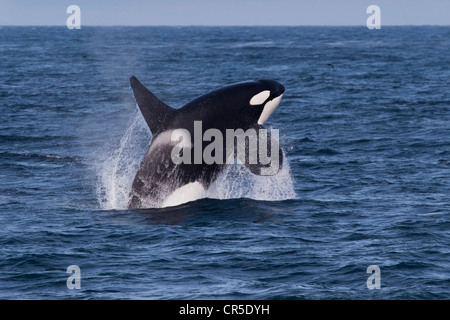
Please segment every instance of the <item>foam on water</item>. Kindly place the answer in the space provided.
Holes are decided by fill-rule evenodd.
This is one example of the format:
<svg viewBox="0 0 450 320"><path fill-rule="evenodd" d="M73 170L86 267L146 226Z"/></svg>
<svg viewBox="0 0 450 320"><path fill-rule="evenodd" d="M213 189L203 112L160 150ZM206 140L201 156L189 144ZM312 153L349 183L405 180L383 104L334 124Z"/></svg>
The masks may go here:
<svg viewBox="0 0 450 320"><path fill-rule="evenodd" d="M142 160L143 152L148 146L144 146L142 141L149 140L148 129L140 114L136 113L130 125L121 139L118 147L103 160L97 169L98 175L97 195L101 208L107 210L121 210L126 209L129 201L129 195L135 175ZM288 161L283 157L283 168L279 173L273 176L260 176L252 174L245 166L238 164L227 166L224 171L206 192L205 196L209 198L220 199L246 198L269 201L278 201L296 198Z"/></svg>

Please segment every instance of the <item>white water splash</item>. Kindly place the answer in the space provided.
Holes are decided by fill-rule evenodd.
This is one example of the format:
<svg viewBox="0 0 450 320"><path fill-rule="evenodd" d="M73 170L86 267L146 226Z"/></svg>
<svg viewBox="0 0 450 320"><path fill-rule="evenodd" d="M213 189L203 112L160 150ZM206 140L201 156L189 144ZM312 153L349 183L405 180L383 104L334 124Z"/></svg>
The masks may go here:
<svg viewBox="0 0 450 320"><path fill-rule="evenodd" d="M134 178L147 148L151 135L140 113L136 113L128 128L120 141L118 148L106 157L98 167L97 171L98 175L97 195L101 208L107 210L121 210L126 209L129 201L129 195ZM238 164L227 166L224 171L206 192L206 197L218 199L248 198L257 200L278 201L296 198L288 161L283 157L283 168L279 173L273 176L260 176L252 174L244 165ZM148 141L145 146L142 141Z"/></svg>
<svg viewBox="0 0 450 320"><path fill-rule="evenodd" d="M259 176L251 173L244 165L238 164L228 166L218 178L210 187L207 192L207 197L218 199L247 198L258 200L277 201L291 199L295 198L294 184L290 172L290 168L285 156L283 158L283 167L276 175L270 176Z"/></svg>
<svg viewBox="0 0 450 320"><path fill-rule="evenodd" d="M120 209L126 209L128 205L130 192L134 177L137 171L147 148L151 135L140 113L136 112L128 128L121 139L118 148L105 157L97 169L98 178L97 189L97 195L101 208L107 210ZM143 138L147 140L147 145L142 143Z"/></svg>

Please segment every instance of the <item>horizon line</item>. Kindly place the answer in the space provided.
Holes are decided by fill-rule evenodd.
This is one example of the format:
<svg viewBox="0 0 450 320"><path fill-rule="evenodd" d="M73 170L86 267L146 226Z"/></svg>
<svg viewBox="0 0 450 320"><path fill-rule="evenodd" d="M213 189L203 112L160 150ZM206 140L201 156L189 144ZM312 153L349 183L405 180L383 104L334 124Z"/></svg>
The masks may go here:
<svg viewBox="0 0 450 320"><path fill-rule="evenodd" d="M234 25L211 25L195 24L189 25L185 24L179 25L174 24L172 25L131 25L122 24L114 25L95 25L87 24L81 26L81 28L86 27L178 27L243 27L368 27L364 24L333 25L332 24L328 25L324 24L324 25L271 25L256 24L252 25L242 25L238 24ZM381 26L384 27L449 27L450 24L390 24L392 25L387 24ZM12 24L1 25L0 23L0 27L63 27L67 28L66 24L32 24L28 25Z"/></svg>

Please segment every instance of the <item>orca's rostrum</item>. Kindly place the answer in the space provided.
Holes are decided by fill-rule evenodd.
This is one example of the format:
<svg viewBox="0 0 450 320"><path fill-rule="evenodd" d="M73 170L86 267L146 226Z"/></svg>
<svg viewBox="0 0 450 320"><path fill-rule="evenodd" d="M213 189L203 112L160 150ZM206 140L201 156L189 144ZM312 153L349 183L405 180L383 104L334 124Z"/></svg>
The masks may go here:
<svg viewBox="0 0 450 320"><path fill-rule="evenodd" d="M278 130L271 135L263 126L279 104L285 89L282 85L273 80L248 81L227 86L198 97L179 109L175 109L162 102L134 76L129 80L136 102L153 135L149 149L134 179L130 193L129 208L143 208L172 206L205 197L206 191L226 166L234 162L235 157L253 173L259 175L274 175L282 168L283 154L278 144Z"/></svg>

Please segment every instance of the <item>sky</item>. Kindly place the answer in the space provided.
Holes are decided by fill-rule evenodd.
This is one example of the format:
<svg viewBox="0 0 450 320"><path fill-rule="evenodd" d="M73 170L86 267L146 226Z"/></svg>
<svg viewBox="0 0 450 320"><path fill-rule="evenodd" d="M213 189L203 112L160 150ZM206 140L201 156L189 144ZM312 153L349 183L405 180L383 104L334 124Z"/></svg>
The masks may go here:
<svg viewBox="0 0 450 320"><path fill-rule="evenodd" d="M366 13L367 7L371 5L379 5L381 13L381 25L450 25L450 0L289 0L134 0L0 0L0 25L66 25L66 21L70 14L66 13L67 7L71 5L78 5L81 10L81 26L101 26L124 25L142 26L169 25L175 26L198 25L213 25L217 26L242 25L365 25L370 14Z"/></svg>

